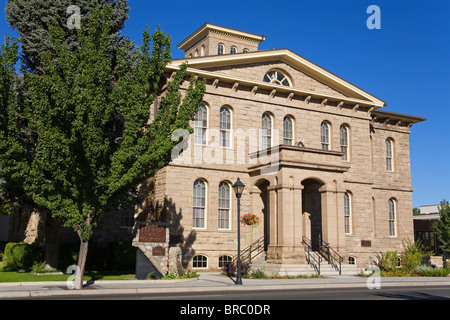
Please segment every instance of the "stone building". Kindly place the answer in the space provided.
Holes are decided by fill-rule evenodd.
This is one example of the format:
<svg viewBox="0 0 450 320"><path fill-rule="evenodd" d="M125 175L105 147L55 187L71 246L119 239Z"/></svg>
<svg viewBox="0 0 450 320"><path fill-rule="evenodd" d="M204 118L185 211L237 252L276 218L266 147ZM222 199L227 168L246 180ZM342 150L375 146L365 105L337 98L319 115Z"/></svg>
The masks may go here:
<svg viewBox="0 0 450 320"><path fill-rule="evenodd" d="M268 263L287 264L305 264L308 249L317 251L327 244L347 262L364 268L379 251L402 250L402 239L413 238L412 193L410 168L409 135L411 127L425 118L383 110L387 103L287 49L258 50L258 46L266 37L206 23L179 44L179 48L185 51L185 58L173 60L166 68L165 78L170 79L183 62L188 61L188 77L192 74L207 81L204 101L192 123L195 132L189 136L189 147L167 167L159 171L155 177L153 195L156 203L164 203L171 225L170 245L182 248L184 267L200 271L216 270L237 253L237 205L232 186L238 177L246 185L241 201L241 214L252 213L261 218L258 227L241 226L241 248L260 242Z"/></svg>

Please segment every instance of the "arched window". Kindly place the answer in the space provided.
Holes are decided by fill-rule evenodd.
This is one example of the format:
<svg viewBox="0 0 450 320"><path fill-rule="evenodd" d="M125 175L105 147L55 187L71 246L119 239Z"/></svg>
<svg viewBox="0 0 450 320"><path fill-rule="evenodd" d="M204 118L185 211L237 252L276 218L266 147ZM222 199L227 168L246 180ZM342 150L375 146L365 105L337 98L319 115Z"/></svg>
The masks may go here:
<svg viewBox="0 0 450 320"><path fill-rule="evenodd" d="M195 114L194 127L194 143L197 144L206 144L206 136L208 124L208 114L206 106L202 104L199 108L196 115Z"/></svg>
<svg viewBox="0 0 450 320"><path fill-rule="evenodd" d="M282 72L277 70L271 70L266 73L263 79L264 82L268 82L269 83L282 85L287 86L291 86L289 78Z"/></svg>
<svg viewBox="0 0 450 320"><path fill-rule="evenodd" d="M392 171L394 170L393 163L393 140L389 138L387 139L386 140L386 170L388 171Z"/></svg>
<svg viewBox="0 0 450 320"><path fill-rule="evenodd" d="M247 53L251 51L247 48L244 48L243 51L245 53Z"/></svg>
<svg viewBox="0 0 450 320"><path fill-rule="evenodd" d="M293 144L293 121L291 117L285 116L283 122L283 144L286 145L292 146Z"/></svg>
<svg viewBox="0 0 450 320"><path fill-rule="evenodd" d="M205 224L206 200L206 186L203 180L198 179L194 182L193 189L193 228L205 228Z"/></svg>
<svg viewBox="0 0 450 320"><path fill-rule="evenodd" d="M220 269L221 268L226 267L226 266L228 263L232 263L233 258L232 257L227 255L224 255L219 257L219 261L218 265Z"/></svg>
<svg viewBox="0 0 450 320"><path fill-rule="evenodd" d="M231 46L230 51L231 54L233 54L237 53L237 50L236 46Z"/></svg>
<svg viewBox="0 0 450 320"><path fill-rule="evenodd" d="M226 107L222 107L220 110L220 146L225 147L231 147L231 110Z"/></svg>
<svg viewBox="0 0 450 320"><path fill-rule="evenodd" d="M262 116L262 150L266 149L271 148L272 144L272 118L269 114L265 113Z"/></svg>
<svg viewBox="0 0 450 320"><path fill-rule="evenodd" d="M230 218L231 202L230 191L231 189L229 184L225 182L220 182L218 190L218 229L230 229Z"/></svg>
<svg viewBox="0 0 450 320"><path fill-rule="evenodd" d="M355 257L349 256L348 261L350 265L355 265L356 263Z"/></svg>
<svg viewBox="0 0 450 320"><path fill-rule="evenodd" d="M218 45L218 55L223 55L225 51L225 47L224 44L220 43Z"/></svg>
<svg viewBox="0 0 450 320"><path fill-rule="evenodd" d="M193 263L192 267L195 268L208 268L208 259L206 256L202 255L197 255L193 257Z"/></svg>
<svg viewBox="0 0 450 320"><path fill-rule="evenodd" d="M351 202L350 195L347 191L345 194L344 192L344 221L345 233L350 234L351 232Z"/></svg>
<svg viewBox="0 0 450 320"><path fill-rule="evenodd" d="M321 146L322 150L330 150L330 138L329 134L330 130L329 131L329 126L326 122L322 122L321 125Z"/></svg>
<svg viewBox="0 0 450 320"><path fill-rule="evenodd" d="M345 125L341 125L340 128L340 140L341 152L343 152L342 160L346 160L345 161L349 160L349 146L348 129Z"/></svg>
<svg viewBox="0 0 450 320"><path fill-rule="evenodd" d="M392 236L396 236L396 205L394 199L389 199L388 203L389 211L389 235Z"/></svg>

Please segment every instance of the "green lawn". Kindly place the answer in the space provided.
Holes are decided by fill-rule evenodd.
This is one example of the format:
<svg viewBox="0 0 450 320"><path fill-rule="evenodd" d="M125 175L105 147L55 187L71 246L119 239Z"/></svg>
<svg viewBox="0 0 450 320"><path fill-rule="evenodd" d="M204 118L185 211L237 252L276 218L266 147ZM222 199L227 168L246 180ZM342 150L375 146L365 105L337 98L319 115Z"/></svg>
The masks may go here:
<svg viewBox="0 0 450 320"><path fill-rule="evenodd" d="M67 281L70 275L66 274L60 275L34 275L29 272L0 272L0 283L9 282L27 282L50 281ZM118 274L106 273L90 272L86 272L84 278L85 281L94 280L134 280L135 276L132 274Z"/></svg>

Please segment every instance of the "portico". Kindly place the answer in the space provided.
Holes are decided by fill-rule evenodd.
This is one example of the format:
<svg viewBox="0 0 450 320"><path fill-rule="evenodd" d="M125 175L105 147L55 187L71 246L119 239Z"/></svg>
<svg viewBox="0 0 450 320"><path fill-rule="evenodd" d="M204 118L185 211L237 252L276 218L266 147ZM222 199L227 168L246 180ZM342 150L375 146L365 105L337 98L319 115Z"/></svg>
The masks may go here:
<svg viewBox="0 0 450 320"><path fill-rule="evenodd" d="M253 180L253 188L250 193L251 197L252 212L260 212L264 215L263 224L258 232L264 236L268 262L277 263L305 263L305 250L302 242L304 237L311 240L313 250L318 251L323 240L342 255L347 256L348 252L345 240L343 202L345 190L341 187L343 176L338 174L346 171L350 168L339 161L342 153L338 152L294 146L287 146L281 145L262 152L256 152L250 156L258 162L249 168L250 174Z"/></svg>

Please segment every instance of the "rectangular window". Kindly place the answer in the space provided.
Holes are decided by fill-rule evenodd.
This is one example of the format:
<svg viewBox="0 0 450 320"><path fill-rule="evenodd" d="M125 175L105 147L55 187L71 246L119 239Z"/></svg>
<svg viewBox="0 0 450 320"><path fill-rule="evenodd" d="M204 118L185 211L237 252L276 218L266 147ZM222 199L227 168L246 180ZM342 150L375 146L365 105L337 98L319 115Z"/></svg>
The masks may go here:
<svg viewBox="0 0 450 320"><path fill-rule="evenodd" d="M389 235L392 236L396 236L396 210L394 201L391 199L390 198L388 203L389 207Z"/></svg>
<svg viewBox="0 0 450 320"><path fill-rule="evenodd" d="M221 147L231 147L231 112L228 108L224 107L222 107L220 111L220 140L219 142Z"/></svg>
<svg viewBox="0 0 450 320"><path fill-rule="evenodd" d="M321 127L321 146L322 150L329 150L330 148L329 143L330 145L329 130L329 125L324 122L322 122Z"/></svg>
<svg viewBox="0 0 450 320"><path fill-rule="evenodd" d="M342 160L347 161L348 159L348 130L346 126L342 125L341 124L340 131L340 138L341 152L343 152Z"/></svg>
<svg viewBox="0 0 450 320"><path fill-rule="evenodd" d="M293 144L293 122L291 118L287 117L285 117L283 123L283 144L286 145L292 146Z"/></svg>
<svg viewBox="0 0 450 320"><path fill-rule="evenodd" d="M389 171L393 171L393 144L391 140L387 138L386 143L386 170Z"/></svg>
<svg viewBox="0 0 450 320"><path fill-rule="evenodd" d="M225 182L221 182L218 189L219 193L218 200L218 228L221 229L229 229L230 227L230 186Z"/></svg>
<svg viewBox="0 0 450 320"><path fill-rule="evenodd" d="M193 228L205 228L205 219L206 199L206 188L205 183L201 180L196 180L194 184L193 197Z"/></svg>
<svg viewBox="0 0 450 320"><path fill-rule="evenodd" d="M350 197L348 193L345 193L344 196L344 221L345 233L350 234L351 232L351 210Z"/></svg>
<svg viewBox="0 0 450 320"><path fill-rule="evenodd" d="M204 145L206 144L206 136L208 123L207 118L207 110L205 106L202 104L199 108L194 121L194 140L195 144L199 144Z"/></svg>
<svg viewBox="0 0 450 320"><path fill-rule="evenodd" d="M263 150L266 149L271 148L272 144L271 142L272 134L272 118L266 113L264 113L262 117L262 144L261 146Z"/></svg>

